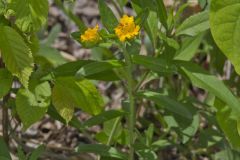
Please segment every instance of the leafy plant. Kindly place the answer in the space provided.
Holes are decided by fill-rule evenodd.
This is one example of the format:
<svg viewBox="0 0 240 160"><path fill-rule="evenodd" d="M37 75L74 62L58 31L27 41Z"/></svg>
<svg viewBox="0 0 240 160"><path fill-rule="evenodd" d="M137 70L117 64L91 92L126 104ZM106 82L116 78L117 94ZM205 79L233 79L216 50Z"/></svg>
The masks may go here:
<svg viewBox="0 0 240 160"><path fill-rule="evenodd" d="M100 144L78 144L77 153L89 152L99 155L98 159L125 159L157 160L165 149L176 147L186 159L196 159L203 154L216 160L221 159L235 159L239 158L240 136L240 117L239 86L240 60L239 55L240 29L239 20L240 0L234 0L199 0L200 12L184 19L180 16L188 5L166 8L162 0L153 0L149 1L141 0L124 1L126 0L111 1L117 9L121 18L119 20L105 0L98 0L98 4L102 25L98 24L94 27L88 27L66 7L62 1L54 0L59 8L78 26L79 30L71 34L72 38L83 47L89 49L98 54L98 58L93 59L70 62L62 57L58 51L50 46L59 32L59 26L53 29L48 38L44 39L38 38L37 33L46 24L49 5L47 0L0 0L0 53L1 57L0 82L0 97L2 101L3 119L3 136L0 140L0 159L11 159L7 150L8 139L15 137L8 134L9 126L8 109L11 109L13 117L20 120L25 130L48 114L53 119L76 128L81 132L85 133L90 126L101 125L103 129L93 137ZM125 89L126 96L120 109L105 109L106 104L104 98L95 86L95 81L101 81L110 82ZM44 152L42 145L29 156L26 156L22 150L18 149L19 158L23 160L35 160ZM77 109L92 116L86 121L80 122L74 114ZM223 65L228 59L233 65L235 70L227 70L229 76L223 80L218 77L224 77L227 68ZM137 15L135 17L124 14L122 9L127 3ZM207 151L214 147L220 152ZM203 99L199 100L200 93L204 93ZM144 109L143 115L138 114ZM203 128L202 123L207 123ZM11 84L19 84L17 87Z"/></svg>

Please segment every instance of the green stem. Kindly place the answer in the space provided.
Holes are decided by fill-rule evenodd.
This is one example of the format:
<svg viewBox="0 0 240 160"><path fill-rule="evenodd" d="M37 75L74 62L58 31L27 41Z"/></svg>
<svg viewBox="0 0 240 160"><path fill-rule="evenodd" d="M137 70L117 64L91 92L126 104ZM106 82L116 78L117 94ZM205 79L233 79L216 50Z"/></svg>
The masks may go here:
<svg viewBox="0 0 240 160"><path fill-rule="evenodd" d="M123 48L123 52L125 60L126 65L127 81L127 85L128 97L130 110L129 119L129 131L130 145L129 160L134 160L134 146L133 148L134 143L134 139L135 121L135 102L133 92L134 92L133 79L132 71L133 69L131 58L132 57L128 54L126 49L124 45Z"/></svg>

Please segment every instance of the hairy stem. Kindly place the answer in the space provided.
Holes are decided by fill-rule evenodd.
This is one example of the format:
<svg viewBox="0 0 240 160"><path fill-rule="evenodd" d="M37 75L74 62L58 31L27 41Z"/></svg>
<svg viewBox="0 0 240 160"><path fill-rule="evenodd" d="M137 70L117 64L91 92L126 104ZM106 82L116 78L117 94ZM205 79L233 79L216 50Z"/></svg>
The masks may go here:
<svg viewBox="0 0 240 160"><path fill-rule="evenodd" d="M130 145L129 160L134 160L134 146L133 148L134 143L134 139L135 121L135 102L133 92L134 92L133 79L132 71L133 69L132 65L131 56L128 54L126 49L124 45L123 48L123 52L125 60L126 65L127 81L127 85L128 97L130 110L129 119L129 131Z"/></svg>

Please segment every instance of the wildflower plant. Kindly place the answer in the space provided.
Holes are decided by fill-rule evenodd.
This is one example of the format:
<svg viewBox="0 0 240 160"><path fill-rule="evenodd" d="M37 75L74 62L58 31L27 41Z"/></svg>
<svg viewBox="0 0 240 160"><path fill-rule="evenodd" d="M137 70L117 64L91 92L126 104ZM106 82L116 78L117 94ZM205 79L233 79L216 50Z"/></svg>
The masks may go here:
<svg viewBox="0 0 240 160"><path fill-rule="evenodd" d="M76 148L77 153L89 152L98 155L98 160L116 159L129 160L153 160L164 159L163 152L173 148L181 152L179 157L194 159L205 156L227 159L231 157L239 157L238 152L240 146L239 123L240 116L239 87L239 44L240 40L239 11L240 2L236 0L231 1L223 0L211 0L210 6L207 0L199 0L199 7L201 11L183 20L180 16L187 5L176 7L166 8L162 0L151 0L111 1L118 12L118 19L108 5L105 0L98 0L101 22L93 26L87 26L67 8L61 0L54 0L55 4L77 25L79 30L69 35L84 48L89 48L92 52L92 57L88 60L81 59L71 62L62 57L58 51L51 47L55 38L60 31L59 25L53 28L49 36L43 39L38 37L39 31L46 24L49 4L47 0L36 1L29 0L25 3L21 0L0 0L0 94L3 119L3 139L0 137L0 157L11 159L6 146L12 138L19 142L10 121L15 120L19 122L25 130L46 115L67 125L78 129L92 144L81 143ZM115 86L124 88L124 92L119 109L106 109L106 99L95 85L97 81L103 81ZM80 121L75 114L77 110L92 116L87 121ZM100 124L101 130L95 134L88 133L88 128ZM128 3L136 16L125 14L123 8ZM35 152L42 153L45 147L41 146ZM219 75L224 75L226 83L219 79ZM19 149L19 155L27 159L23 152ZM11 119L7 111L12 110ZM225 73L227 66L231 72ZM230 61L234 66L227 65ZM95 52L97 58L93 56Z"/></svg>

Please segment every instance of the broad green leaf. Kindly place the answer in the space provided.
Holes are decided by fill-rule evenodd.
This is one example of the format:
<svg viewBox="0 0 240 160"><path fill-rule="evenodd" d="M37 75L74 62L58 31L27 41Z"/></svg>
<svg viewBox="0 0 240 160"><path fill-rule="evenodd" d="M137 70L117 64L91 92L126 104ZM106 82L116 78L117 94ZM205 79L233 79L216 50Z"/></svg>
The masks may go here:
<svg viewBox="0 0 240 160"><path fill-rule="evenodd" d="M177 49L176 57L175 55L174 59L179 60L183 60L187 61L192 59L196 53L198 49L203 38L204 34L200 34L194 37L188 37L184 39L183 38L183 43L180 49L178 51Z"/></svg>
<svg viewBox="0 0 240 160"><path fill-rule="evenodd" d="M133 55L132 57L133 63L141 65L157 73L171 73L176 72L176 66L165 60L160 58L156 58L148 56L138 55Z"/></svg>
<svg viewBox="0 0 240 160"><path fill-rule="evenodd" d="M45 114L47 110L50 103L51 90L50 86L48 82L44 82L36 86L32 89L30 90L24 89L20 89L17 94L16 99L16 109L19 116L22 121L23 124L25 129L26 129L34 123L41 119Z"/></svg>
<svg viewBox="0 0 240 160"><path fill-rule="evenodd" d="M10 6L10 8L14 10L15 11L16 21L16 25L24 32L32 32L37 31L46 23L48 14L48 0L37 0L39 1L33 0L12 0Z"/></svg>
<svg viewBox="0 0 240 160"><path fill-rule="evenodd" d="M234 66L237 73L240 74L240 57L239 59L240 51L240 44L239 46L240 38L240 27L239 18L240 4L240 0L213 0L211 1L210 18L210 22L211 30L213 37L215 41L218 46L223 52L231 62Z"/></svg>
<svg viewBox="0 0 240 160"><path fill-rule="evenodd" d="M60 77L56 79L55 85L53 89L52 98L53 104L57 110L60 115L68 122L72 119L74 108L77 107L81 108L84 111L90 114L96 115L100 113L102 111L103 107L103 102L102 98L100 94L92 83L86 80L77 80L73 77Z"/></svg>
<svg viewBox="0 0 240 160"><path fill-rule="evenodd" d="M154 102L158 105L169 111L179 115L183 117L185 117L191 119L192 117L191 111L190 113L187 108L187 107L183 106L185 105L181 103L176 100L169 97L161 94L159 93L148 91L144 91L146 92L142 92L138 93L138 97L140 97L145 98Z"/></svg>
<svg viewBox="0 0 240 160"><path fill-rule="evenodd" d="M195 36L209 29L210 26L209 21L209 15L208 11L205 11L201 12L192 16L187 19L178 27L176 31L176 35L184 35Z"/></svg>
<svg viewBox="0 0 240 160"><path fill-rule="evenodd" d="M114 28L117 27L118 23L118 21L112 11L108 6L105 1L106 0L98 0L98 5L100 13L101 19L102 24L103 24L110 33L113 33L114 32Z"/></svg>
<svg viewBox="0 0 240 160"><path fill-rule="evenodd" d="M91 127L95 125L101 124L105 122L116 118L119 117L126 115L126 113L122 111L114 110L108 110L110 111L105 111L101 113L100 114L93 117L89 119L83 123L83 126L87 127Z"/></svg>
<svg viewBox="0 0 240 160"><path fill-rule="evenodd" d="M3 138L1 136L0 139L0 159L3 160L11 160L11 158L7 145L5 143Z"/></svg>
<svg viewBox="0 0 240 160"><path fill-rule="evenodd" d="M0 69L0 99L7 94L10 90L12 86L13 78L13 77L9 71L5 69Z"/></svg>
<svg viewBox="0 0 240 160"><path fill-rule="evenodd" d="M231 108L233 113L235 116L235 118L240 118L240 102L225 85L222 81L218 80L215 76L209 74L200 67L197 65L190 62L178 61L175 62L179 65L179 68L184 72L194 85L198 87L206 90L213 94L224 102Z"/></svg>
<svg viewBox="0 0 240 160"><path fill-rule="evenodd" d="M33 69L33 60L32 55L29 48L28 47L25 43L22 37L13 29L9 27L5 26L0 26L0 48L3 59L4 62L7 68L13 75L18 77L23 86L27 88L28 86L28 81L30 76Z"/></svg>
<svg viewBox="0 0 240 160"><path fill-rule="evenodd" d="M94 153L102 156L107 157L115 158L125 160L127 159L127 156L124 154L116 150L115 148L100 144L82 144L77 147L79 153Z"/></svg>

